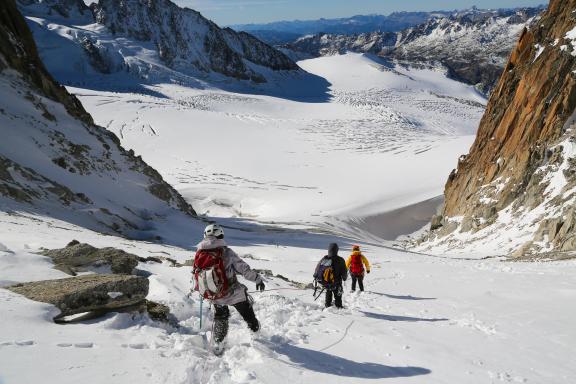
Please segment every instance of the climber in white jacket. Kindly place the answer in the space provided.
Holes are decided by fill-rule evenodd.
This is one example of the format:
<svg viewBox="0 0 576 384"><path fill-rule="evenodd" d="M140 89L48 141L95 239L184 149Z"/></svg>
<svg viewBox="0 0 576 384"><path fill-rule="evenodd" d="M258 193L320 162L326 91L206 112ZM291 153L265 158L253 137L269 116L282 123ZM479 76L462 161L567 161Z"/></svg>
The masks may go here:
<svg viewBox="0 0 576 384"><path fill-rule="evenodd" d="M245 262L231 249L227 245L224 239L224 230L218 225L213 224L206 227L204 234L204 238L197 246L197 250L214 250L222 247L222 258L228 283L228 288L226 294L222 297L213 300L214 314L214 340L218 343L222 342L228 333L228 321L230 314L228 305L234 306L246 322L248 326L253 332L257 332L260 328L260 324L256 317L247 293L247 287L237 281L236 275L239 274L246 279L255 283L257 290L263 291L265 287L262 277Z"/></svg>

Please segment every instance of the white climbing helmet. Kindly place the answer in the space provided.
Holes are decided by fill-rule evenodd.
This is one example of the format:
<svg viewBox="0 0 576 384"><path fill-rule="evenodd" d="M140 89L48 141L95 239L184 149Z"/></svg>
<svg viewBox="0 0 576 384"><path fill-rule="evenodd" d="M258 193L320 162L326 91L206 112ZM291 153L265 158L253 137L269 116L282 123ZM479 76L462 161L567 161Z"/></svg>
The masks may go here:
<svg viewBox="0 0 576 384"><path fill-rule="evenodd" d="M211 224L206 227L204 231L204 238L209 237L217 237L224 236L224 232L223 228L219 225L215 224Z"/></svg>

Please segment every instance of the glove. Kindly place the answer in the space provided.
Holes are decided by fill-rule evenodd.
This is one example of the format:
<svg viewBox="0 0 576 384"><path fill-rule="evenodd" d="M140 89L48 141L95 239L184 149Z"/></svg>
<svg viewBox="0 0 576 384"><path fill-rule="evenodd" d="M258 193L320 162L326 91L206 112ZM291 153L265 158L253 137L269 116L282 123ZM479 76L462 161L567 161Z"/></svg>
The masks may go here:
<svg viewBox="0 0 576 384"><path fill-rule="evenodd" d="M261 292L265 290L265 285L263 281L262 281L256 284L256 290L262 291Z"/></svg>

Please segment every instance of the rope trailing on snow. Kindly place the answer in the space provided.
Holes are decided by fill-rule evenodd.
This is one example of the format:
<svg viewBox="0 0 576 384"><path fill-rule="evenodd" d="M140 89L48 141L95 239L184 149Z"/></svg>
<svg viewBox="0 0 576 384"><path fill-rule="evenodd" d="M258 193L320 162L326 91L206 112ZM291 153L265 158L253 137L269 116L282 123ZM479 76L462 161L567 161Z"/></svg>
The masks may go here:
<svg viewBox="0 0 576 384"><path fill-rule="evenodd" d="M246 293L251 294L256 293L273 291L286 290L294 290L301 291L307 289L305 288L275 288L273 289L266 289L262 291L257 290L255 291L249 291Z"/></svg>
<svg viewBox="0 0 576 384"><path fill-rule="evenodd" d="M319 350L319 352L321 352L325 351L342 342L346 337L352 325L354 324L355 320L352 320L346 328L344 334L340 339L335 342L324 348Z"/></svg>

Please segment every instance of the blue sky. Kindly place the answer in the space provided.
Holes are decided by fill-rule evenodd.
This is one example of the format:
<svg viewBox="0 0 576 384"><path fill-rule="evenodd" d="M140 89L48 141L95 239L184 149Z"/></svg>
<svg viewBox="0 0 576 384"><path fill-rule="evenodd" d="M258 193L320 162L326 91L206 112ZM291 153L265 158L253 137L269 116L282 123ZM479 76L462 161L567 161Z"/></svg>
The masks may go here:
<svg viewBox="0 0 576 384"><path fill-rule="evenodd" d="M546 4L548 0L171 0L178 4L197 10L220 25L225 25L245 23L258 23L282 20L330 18L351 16L361 14L388 14L395 11L447 10L468 8L475 5L481 8L500 8Z"/></svg>

